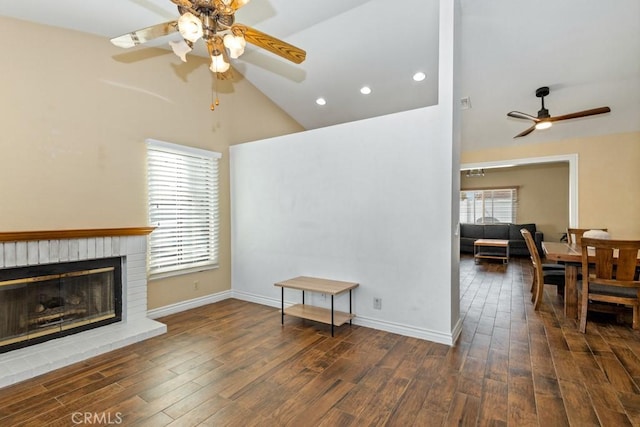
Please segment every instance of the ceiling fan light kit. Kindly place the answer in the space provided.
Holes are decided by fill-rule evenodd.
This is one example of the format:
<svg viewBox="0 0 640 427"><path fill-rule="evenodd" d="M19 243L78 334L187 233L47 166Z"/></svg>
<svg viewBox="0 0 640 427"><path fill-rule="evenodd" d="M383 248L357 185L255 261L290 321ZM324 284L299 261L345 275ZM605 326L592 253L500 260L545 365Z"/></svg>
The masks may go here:
<svg viewBox="0 0 640 427"><path fill-rule="evenodd" d="M184 39L189 41L193 43L197 42L204 35L202 23L195 15L189 12L185 12L187 13L182 14L178 20L178 28L181 35Z"/></svg>
<svg viewBox="0 0 640 427"><path fill-rule="evenodd" d="M535 128L538 130L542 130L550 128L552 125L552 123L548 121L541 121L537 123L536 122Z"/></svg>
<svg viewBox="0 0 640 427"><path fill-rule="evenodd" d="M193 44L201 39L205 42L211 61L209 69L215 74L217 79L229 79L230 62L228 58L236 59L244 53L247 42L264 49L283 58L298 64L304 61L307 53L301 49L245 25L235 23L235 12L250 0L169 0L177 6L180 16L177 20L155 25L151 27L145 28L111 39L112 43L118 47L129 48L178 31L184 40L169 42L173 52L183 61L187 61L187 54L193 50ZM216 99L210 106L212 111L219 102L216 94Z"/></svg>
<svg viewBox="0 0 640 427"><path fill-rule="evenodd" d="M541 130L550 128L554 122L584 117L606 113L612 110L608 107L601 107L558 116L550 116L549 111L545 108L544 97L549 95L550 92L549 87L544 86L537 89L535 93L536 97L541 98L541 108L538 112L537 116L533 116L528 114L517 111L512 111L507 114L508 117L533 121L534 123L532 126L515 136L513 137L516 138L525 136L536 130Z"/></svg>

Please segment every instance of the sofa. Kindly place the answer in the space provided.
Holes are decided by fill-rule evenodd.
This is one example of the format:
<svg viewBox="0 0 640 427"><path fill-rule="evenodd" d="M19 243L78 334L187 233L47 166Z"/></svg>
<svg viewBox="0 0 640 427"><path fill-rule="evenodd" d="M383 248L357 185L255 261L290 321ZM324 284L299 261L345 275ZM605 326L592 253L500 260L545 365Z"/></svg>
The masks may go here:
<svg viewBox="0 0 640 427"><path fill-rule="evenodd" d="M543 233L536 230L536 224L512 224L508 223L490 224L478 224L464 223L460 225L460 249L461 253L474 253L474 242L478 239L500 239L509 241L509 251L510 255L519 256L530 256L525 240L520 231L523 228L528 229L533 237L540 256L543 256L542 244L543 238Z"/></svg>

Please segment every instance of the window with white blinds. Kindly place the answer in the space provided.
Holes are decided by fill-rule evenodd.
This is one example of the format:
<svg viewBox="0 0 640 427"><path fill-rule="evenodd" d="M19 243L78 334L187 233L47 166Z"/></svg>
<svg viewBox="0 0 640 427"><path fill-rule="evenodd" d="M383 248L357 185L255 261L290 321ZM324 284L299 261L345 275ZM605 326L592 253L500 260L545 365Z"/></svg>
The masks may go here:
<svg viewBox="0 0 640 427"><path fill-rule="evenodd" d="M218 168L220 153L153 140L147 140L147 175L149 214L149 224L156 227L149 237L148 260L150 275L158 277L216 267L218 263L219 235L219 214L218 195L219 191Z"/></svg>
<svg viewBox="0 0 640 427"><path fill-rule="evenodd" d="M517 188L504 188L502 189L488 189L462 190L460 193L460 223L515 223L517 211Z"/></svg>

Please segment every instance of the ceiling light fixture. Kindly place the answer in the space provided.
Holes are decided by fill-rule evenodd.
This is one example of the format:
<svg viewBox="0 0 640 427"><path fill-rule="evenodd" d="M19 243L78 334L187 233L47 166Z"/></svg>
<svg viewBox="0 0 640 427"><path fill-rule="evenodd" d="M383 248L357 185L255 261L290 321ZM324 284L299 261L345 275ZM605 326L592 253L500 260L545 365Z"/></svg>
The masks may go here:
<svg viewBox="0 0 640 427"><path fill-rule="evenodd" d="M536 124L535 125L535 129L540 130L547 129L551 127L552 126L552 122L548 121L541 121Z"/></svg>
<svg viewBox="0 0 640 427"><path fill-rule="evenodd" d="M225 35L223 39L224 45L229 51L229 56L234 59L236 59L243 54L246 46L246 41L242 32L236 29L237 28L232 28L232 32Z"/></svg>
<svg viewBox="0 0 640 427"><path fill-rule="evenodd" d="M210 57L210 70L216 75L212 95L216 95L210 106L212 111L219 103L217 96L217 80L224 80L232 78L229 58L236 59L244 53L247 42L297 64L302 63L306 57L306 51L269 35L235 21L235 12L249 2L249 0L170 0L178 9L180 15L177 19L137 30L111 39L111 43L118 47L129 48L178 32L182 36L182 40L169 42L174 53L183 61L187 62L187 55L194 49L194 44L200 40L204 42Z"/></svg>
<svg viewBox="0 0 640 427"><path fill-rule="evenodd" d="M417 82L419 82L425 80L426 76L427 75L423 72L418 72L413 75L413 80Z"/></svg>
<svg viewBox="0 0 640 427"><path fill-rule="evenodd" d="M326 100L323 98L321 97L316 99L316 104L322 106L326 105Z"/></svg>
<svg viewBox="0 0 640 427"><path fill-rule="evenodd" d="M178 20L178 28L181 35L184 39L194 43L198 40L203 37L203 28L202 23L200 19L190 12L185 12L187 13L182 14Z"/></svg>
<svg viewBox="0 0 640 427"><path fill-rule="evenodd" d="M367 95L371 93L371 88L367 86L363 86L360 90L361 93L365 95Z"/></svg>
<svg viewBox="0 0 640 427"><path fill-rule="evenodd" d="M482 177L486 174L485 173L484 169L472 169L466 171L466 177Z"/></svg>
<svg viewBox="0 0 640 427"><path fill-rule="evenodd" d="M235 59L243 54L246 44L243 27L234 25L234 11L245 4L250 0L237 1L234 8L231 0L223 0L213 5L199 5L195 2L187 1L177 1L178 9L182 13L177 22L179 32L184 40L177 42L170 42L173 51L182 61L186 62L186 54L192 51L194 43L201 39L205 42L211 60L209 68L217 76L226 72L231 68L227 56ZM212 91L212 101L210 107L212 112L219 103L217 91L217 78L216 80L214 100Z"/></svg>

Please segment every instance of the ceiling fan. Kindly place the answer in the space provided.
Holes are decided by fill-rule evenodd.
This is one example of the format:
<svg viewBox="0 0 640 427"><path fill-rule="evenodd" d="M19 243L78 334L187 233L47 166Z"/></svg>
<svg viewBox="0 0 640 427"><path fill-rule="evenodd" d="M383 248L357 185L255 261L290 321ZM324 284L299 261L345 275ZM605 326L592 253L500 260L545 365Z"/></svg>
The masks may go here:
<svg viewBox="0 0 640 427"><path fill-rule="evenodd" d="M259 47L288 60L298 64L305 60L307 54L304 50L243 24L235 23L235 12L250 0L169 0L177 6L180 17L176 20L163 23L131 32L110 40L117 47L128 48L145 43L160 37L179 32L183 40L176 42L169 42L174 53L186 63L186 54L193 50L193 46L200 38L205 42L211 61L210 70L216 74L217 79L225 80L232 77L230 66L229 57L234 59L242 55L247 42ZM212 102L211 109L216 108ZM220 102L216 99L215 106Z"/></svg>
<svg viewBox="0 0 640 427"><path fill-rule="evenodd" d="M544 99L545 96L549 95L549 87L545 86L537 89L535 93L537 97L541 98L541 108L538 112L537 117L524 113L516 111L512 111L507 114L507 116L519 119L531 120L535 123L529 128L518 134L514 138L522 137L527 135L537 129L545 129L551 127L553 122L578 118L611 112L610 107L601 107L563 115L551 117L549 111L545 108Z"/></svg>

